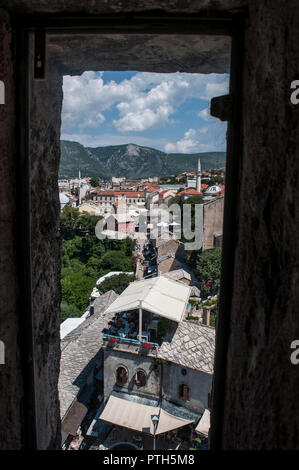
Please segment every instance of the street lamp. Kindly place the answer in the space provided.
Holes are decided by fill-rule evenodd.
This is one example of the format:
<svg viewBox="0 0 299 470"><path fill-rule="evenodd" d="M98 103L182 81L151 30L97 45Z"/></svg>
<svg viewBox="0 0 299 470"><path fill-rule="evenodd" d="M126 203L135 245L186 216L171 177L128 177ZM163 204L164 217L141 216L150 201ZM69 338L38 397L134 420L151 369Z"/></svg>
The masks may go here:
<svg viewBox="0 0 299 470"><path fill-rule="evenodd" d="M151 416L151 417L154 429L154 443L153 450L156 450L156 442L155 437L157 426L158 426L159 418L157 415L155 415Z"/></svg>

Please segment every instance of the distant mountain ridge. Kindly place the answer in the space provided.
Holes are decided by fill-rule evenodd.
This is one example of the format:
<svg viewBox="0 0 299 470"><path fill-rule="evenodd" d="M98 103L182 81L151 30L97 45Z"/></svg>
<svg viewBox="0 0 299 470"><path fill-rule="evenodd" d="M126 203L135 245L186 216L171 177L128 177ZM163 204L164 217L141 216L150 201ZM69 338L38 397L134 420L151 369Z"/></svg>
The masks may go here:
<svg viewBox="0 0 299 470"><path fill-rule="evenodd" d="M171 154L167 154L159 150L134 144L119 145L93 148L84 146L76 142L61 140L61 157L59 173L59 178L71 178L77 176L79 168L82 176L98 177L107 179L112 177L110 176L132 178L146 178L156 176L166 176L180 173L186 171L196 171L198 159L200 156L201 162L201 166L203 171L215 168L219 168L225 166L226 156L226 152L213 152L190 154L175 153Z"/></svg>

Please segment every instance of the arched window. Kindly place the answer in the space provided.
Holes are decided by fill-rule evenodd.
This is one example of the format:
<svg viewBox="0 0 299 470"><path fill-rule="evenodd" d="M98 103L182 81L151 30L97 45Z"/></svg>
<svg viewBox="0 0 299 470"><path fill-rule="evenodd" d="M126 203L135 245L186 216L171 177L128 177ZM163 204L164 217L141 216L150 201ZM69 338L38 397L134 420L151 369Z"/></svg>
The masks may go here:
<svg viewBox="0 0 299 470"><path fill-rule="evenodd" d="M128 379L128 373L126 368L122 366L121 366L117 368L116 373L116 379L118 383L119 384L123 385L127 383Z"/></svg>
<svg viewBox="0 0 299 470"><path fill-rule="evenodd" d="M140 386L141 387L146 385L146 373L142 370L138 370L135 375L135 381L136 385Z"/></svg>
<svg viewBox="0 0 299 470"><path fill-rule="evenodd" d="M181 374L185 376L187 374L187 370L184 368L181 369Z"/></svg>
<svg viewBox="0 0 299 470"><path fill-rule="evenodd" d="M189 399L189 387L187 385L183 384L182 383L179 387L179 394L180 398L186 401L190 400Z"/></svg>

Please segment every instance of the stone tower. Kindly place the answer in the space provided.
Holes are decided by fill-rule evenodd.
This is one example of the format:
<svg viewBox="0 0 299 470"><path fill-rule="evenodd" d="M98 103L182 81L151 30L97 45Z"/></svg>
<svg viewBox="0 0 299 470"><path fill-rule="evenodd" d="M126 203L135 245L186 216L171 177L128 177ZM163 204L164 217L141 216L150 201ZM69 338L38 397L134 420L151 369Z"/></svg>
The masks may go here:
<svg viewBox="0 0 299 470"><path fill-rule="evenodd" d="M196 190L199 192L201 192L201 166L200 157L198 160L198 166L196 178Z"/></svg>

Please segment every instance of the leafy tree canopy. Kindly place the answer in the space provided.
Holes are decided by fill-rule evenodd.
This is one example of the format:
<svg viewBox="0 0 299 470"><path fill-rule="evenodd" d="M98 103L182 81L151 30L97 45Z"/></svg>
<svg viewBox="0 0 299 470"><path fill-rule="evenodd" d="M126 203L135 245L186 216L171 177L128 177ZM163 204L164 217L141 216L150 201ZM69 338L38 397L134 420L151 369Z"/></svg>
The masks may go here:
<svg viewBox="0 0 299 470"><path fill-rule="evenodd" d="M100 179L96 177L92 177L90 180L90 185L93 187L98 187L100 185L99 180Z"/></svg>
<svg viewBox="0 0 299 470"><path fill-rule="evenodd" d="M72 304L68 304L67 302L63 300L61 303L61 320L62 322L65 320L70 317L79 317L83 314L82 313L76 306Z"/></svg>
<svg viewBox="0 0 299 470"><path fill-rule="evenodd" d="M132 271L132 259L127 257L122 251L118 251L109 250L102 256L101 261L101 266L104 270L106 269L110 271Z"/></svg>
<svg viewBox="0 0 299 470"><path fill-rule="evenodd" d="M190 259L190 263L201 285L201 292L204 298L218 291L220 284L221 258L221 248L216 248L211 250L205 251L201 253L196 251L193 252Z"/></svg>
<svg viewBox="0 0 299 470"><path fill-rule="evenodd" d="M101 293L104 293L110 290L114 290L117 294L121 294L128 286L131 282L135 281L135 277L134 275L130 275L123 273L125 274L115 275L111 276L107 278L100 284L99 289Z"/></svg>
<svg viewBox="0 0 299 470"><path fill-rule="evenodd" d="M83 272L79 271L77 272L73 272L61 279L62 295L63 300L69 304L75 305L81 312L81 315L88 304L89 296L94 286L95 282L93 278L86 276Z"/></svg>
<svg viewBox="0 0 299 470"><path fill-rule="evenodd" d="M61 213L60 218L60 228L61 234L63 239L69 239L73 238L76 233L81 230L87 230L94 235L94 230L97 223L102 217L98 216L91 215L87 212L80 213L78 208L74 208L68 205L66 205Z"/></svg>
<svg viewBox="0 0 299 470"><path fill-rule="evenodd" d="M195 195L185 200L183 204L190 204L194 206L197 204L202 204L203 200L203 196L201 195Z"/></svg>
<svg viewBox="0 0 299 470"><path fill-rule="evenodd" d="M62 321L69 317L81 316L88 305L89 297L97 279L101 276L111 271L133 271L132 262L132 252L134 249L135 243L130 237L123 240L99 240L94 233L94 228L100 217L92 216L86 212L80 213L78 209L66 205L61 214L62 254L62 268L61 275L62 297L61 311L62 313ZM118 278L118 285L113 289L118 292L126 287L135 278L130 276ZM84 233L84 230L88 230L88 234Z"/></svg>

